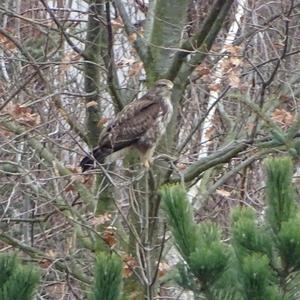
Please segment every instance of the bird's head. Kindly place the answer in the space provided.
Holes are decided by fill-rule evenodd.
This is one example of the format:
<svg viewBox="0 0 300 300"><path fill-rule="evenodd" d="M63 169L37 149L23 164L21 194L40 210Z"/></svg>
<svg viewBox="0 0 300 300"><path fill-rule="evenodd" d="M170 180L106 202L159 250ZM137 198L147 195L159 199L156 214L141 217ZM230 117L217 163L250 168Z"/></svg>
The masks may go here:
<svg viewBox="0 0 300 300"><path fill-rule="evenodd" d="M156 82L154 86L154 87L161 96L169 96L171 93L173 87L173 83L170 80L166 79L161 79L157 81Z"/></svg>
<svg viewBox="0 0 300 300"><path fill-rule="evenodd" d="M167 79L161 79L157 81L156 80L155 86L159 88L167 89L171 90L172 89L174 84L169 80Z"/></svg>

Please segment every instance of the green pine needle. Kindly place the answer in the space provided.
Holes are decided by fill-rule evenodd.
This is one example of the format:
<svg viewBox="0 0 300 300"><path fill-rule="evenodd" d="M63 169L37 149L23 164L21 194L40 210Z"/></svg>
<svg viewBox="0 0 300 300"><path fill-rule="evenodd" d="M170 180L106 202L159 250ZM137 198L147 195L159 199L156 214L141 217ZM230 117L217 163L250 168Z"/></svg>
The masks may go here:
<svg viewBox="0 0 300 300"><path fill-rule="evenodd" d="M228 256L227 247L221 242L221 238L218 226L215 224L208 222L197 224L193 221L192 208L187 199L185 189L179 185L166 185L161 190L161 195L164 205L164 206L173 235L178 248L193 274L206 286L207 283L215 281L222 273L226 268L228 260Z"/></svg>
<svg viewBox="0 0 300 300"><path fill-rule="evenodd" d="M286 269L300 270L300 217L298 214L296 217L292 218L287 221L282 223L280 231L278 235L278 246L281 255L285 264Z"/></svg>
<svg viewBox="0 0 300 300"><path fill-rule="evenodd" d="M195 251L196 243L196 226L193 220L192 210L190 206L186 197L186 191L182 186L178 185L166 185L161 188L160 192L166 214L167 214L168 222L170 226L177 245L177 247L180 252L185 259L188 259L191 253Z"/></svg>
<svg viewBox="0 0 300 300"><path fill-rule="evenodd" d="M0 287L0 300L29 300L33 299L36 289L40 279L39 273L31 267L27 266L23 266L19 261L16 256L0 255L0 278L1 282Z"/></svg>
<svg viewBox="0 0 300 300"><path fill-rule="evenodd" d="M244 257L241 264L243 280L244 282L244 292L246 296L245 299L268 300L272 300L279 299L279 292L276 286L273 282L273 274L269 267L269 260L266 255L255 254L249 255Z"/></svg>
<svg viewBox="0 0 300 300"><path fill-rule="evenodd" d="M266 160L266 167L267 177L266 188L267 214L267 219L272 229L275 233L279 232L283 221L286 221L295 214L296 208L294 189L292 185L292 174L293 168L291 159L288 157L281 157L283 158L269 159Z"/></svg>
<svg viewBox="0 0 300 300"><path fill-rule="evenodd" d="M252 208L246 207L237 208L233 211L232 218L232 227L233 245L237 256L240 257L250 253L255 252L263 254L270 256L272 251L272 242L270 236L266 231L263 226L259 226L257 223L255 213Z"/></svg>
<svg viewBox="0 0 300 300"><path fill-rule="evenodd" d="M92 300L119 300L121 296L122 280L122 263L120 259L114 254L110 255L102 253L97 255L96 261L94 286L93 289L92 294L89 299Z"/></svg>
<svg viewBox="0 0 300 300"><path fill-rule="evenodd" d="M220 242L213 242L208 245L204 245L200 248L199 246L196 251L192 253L189 259L189 264L191 269L194 274L201 282L205 282L205 284L209 283L213 284L217 279L222 274L225 269L227 265L228 257L226 249Z"/></svg>

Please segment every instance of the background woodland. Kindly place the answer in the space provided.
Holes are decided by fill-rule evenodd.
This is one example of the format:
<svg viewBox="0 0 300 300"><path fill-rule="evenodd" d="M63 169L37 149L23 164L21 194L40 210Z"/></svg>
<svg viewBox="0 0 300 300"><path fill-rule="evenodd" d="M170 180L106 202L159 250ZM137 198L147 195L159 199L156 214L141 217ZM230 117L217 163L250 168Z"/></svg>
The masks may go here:
<svg viewBox="0 0 300 300"><path fill-rule="evenodd" d="M95 257L98 253L112 254L122 261L124 299L193 299L168 277L181 257L176 250L161 203L160 191L161 185L181 183L185 186L196 223L210 221L218 223L225 241L229 240L230 210L237 206L254 207L259 219L263 216L265 187L262 162L266 157L288 155L294 159L294 177L297 185L297 159L300 153L299 116L300 79L300 1L232 0L113 0L3 0L0 4L0 234L0 252L17 252L24 262L30 262L41 270L42 275L36 299L86 299L92 282ZM155 162L150 171L145 171L134 153L130 153L122 158L88 174L81 174L79 162L97 143L101 130L118 111L135 98L143 94L159 78L167 78L175 82L172 97L174 116L155 154Z"/></svg>

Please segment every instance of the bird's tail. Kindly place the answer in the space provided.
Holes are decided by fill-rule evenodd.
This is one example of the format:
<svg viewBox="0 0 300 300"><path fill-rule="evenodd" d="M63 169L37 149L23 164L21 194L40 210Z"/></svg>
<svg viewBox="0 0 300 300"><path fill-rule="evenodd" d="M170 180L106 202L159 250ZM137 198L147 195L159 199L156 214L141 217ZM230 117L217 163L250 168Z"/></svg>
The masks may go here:
<svg viewBox="0 0 300 300"><path fill-rule="evenodd" d="M82 168L82 172L93 169L94 167L94 162L95 160L99 162L100 163L104 163L105 158L111 153L111 150L107 149L103 149L99 147L93 150L92 155L89 155L83 158L80 163L80 167Z"/></svg>

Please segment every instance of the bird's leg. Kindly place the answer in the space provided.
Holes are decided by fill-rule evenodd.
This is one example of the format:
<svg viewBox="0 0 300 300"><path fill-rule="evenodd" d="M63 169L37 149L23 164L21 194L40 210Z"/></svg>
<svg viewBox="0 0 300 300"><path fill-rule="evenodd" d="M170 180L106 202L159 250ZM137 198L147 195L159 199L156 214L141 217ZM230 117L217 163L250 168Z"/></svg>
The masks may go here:
<svg viewBox="0 0 300 300"><path fill-rule="evenodd" d="M143 163L144 166L147 170L150 169L150 161L149 160L145 160Z"/></svg>
<svg viewBox="0 0 300 300"><path fill-rule="evenodd" d="M148 149L146 152L141 155L141 160L144 167L148 170L152 164L153 162L153 156L155 149L155 147L151 147L153 148Z"/></svg>
<svg viewBox="0 0 300 300"><path fill-rule="evenodd" d="M146 155L141 155L141 162L143 166L147 169L149 169L153 161L151 158Z"/></svg>

